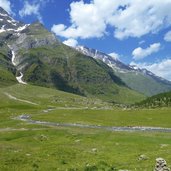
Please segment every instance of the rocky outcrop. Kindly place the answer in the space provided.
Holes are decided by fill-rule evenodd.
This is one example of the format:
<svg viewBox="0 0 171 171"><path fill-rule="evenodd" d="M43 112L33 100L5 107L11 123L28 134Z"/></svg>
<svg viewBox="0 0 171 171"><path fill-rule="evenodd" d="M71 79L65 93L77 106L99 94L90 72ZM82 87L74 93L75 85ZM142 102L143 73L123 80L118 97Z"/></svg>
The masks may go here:
<svg viewBox="0 0 171 171"><path fill-rule="evenodd" d="M170 170L167 166L167 165L166 161L162 158L157 158L156 161L156 163L154 171L170 171Z"/></svg>

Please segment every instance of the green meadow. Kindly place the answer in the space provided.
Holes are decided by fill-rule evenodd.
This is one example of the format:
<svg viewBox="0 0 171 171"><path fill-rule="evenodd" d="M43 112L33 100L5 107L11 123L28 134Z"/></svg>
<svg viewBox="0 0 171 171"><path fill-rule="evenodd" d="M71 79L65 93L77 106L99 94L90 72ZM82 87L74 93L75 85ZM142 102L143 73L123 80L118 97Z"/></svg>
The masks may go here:
<svg viewBox="0 0 171 171"><path fill-rule="evenodd" d="M17 119L18 115L27 114L34 120L46 121L58 123L76 123L93 125L112 126L137 126L160 127L171 128L171 108L149 109L130 109L114 107L109 104L97 99L83 97L60 91L28 85L25 86L17 84L6 88L0 88L0 165L0 170L5 171L57 171L110 171L114 170L145 171L152 171L154 167L156 157L163 157L171 166L171 133L157 132L114 132L101 129L97 129L56 126L48 126L32 124Z"/></svg>

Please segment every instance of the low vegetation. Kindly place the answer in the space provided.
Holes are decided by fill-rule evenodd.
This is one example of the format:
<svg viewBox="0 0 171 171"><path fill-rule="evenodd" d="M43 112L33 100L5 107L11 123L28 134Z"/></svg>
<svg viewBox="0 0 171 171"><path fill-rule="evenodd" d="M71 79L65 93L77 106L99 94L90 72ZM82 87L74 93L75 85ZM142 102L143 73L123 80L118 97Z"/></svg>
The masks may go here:
<svg viewBox="0 0 171 171"><path fill-rule="evenodd" d="M170 152L171 150L171 142L170 133L153 132L114 132L101 129L80 128L56 126L47 126L31 124L16 119L19 115L26 114L30 115L35 120L55 122L66 123L76 123L96 125L115 126L146 126L171 127L170 120L171 108L164 108L160 110L156 109L151 110L143 109L131 109L118 108L111 106L111 104L105 103L100 100L83 97L52 89L28 85L16 85L0 89L0 97L1 101L0 106L0 146L1 152L0 156L1 160L0 166L0 170L11 171L11 170L18 171L39 171L54 170L67 171L99 171L128 170L149 171L154 169L156 157L162 157L171 162Z"/></svg>
<svg viewBox="0 0 171 171"><path fill-rule="evenodd" d="M170 107L171 105L171 92L165 92L167 93L162 93L151 97L146 99L146 100L143 101L137 104L137 107L152 108L157 108L166 107Z"/></svg>

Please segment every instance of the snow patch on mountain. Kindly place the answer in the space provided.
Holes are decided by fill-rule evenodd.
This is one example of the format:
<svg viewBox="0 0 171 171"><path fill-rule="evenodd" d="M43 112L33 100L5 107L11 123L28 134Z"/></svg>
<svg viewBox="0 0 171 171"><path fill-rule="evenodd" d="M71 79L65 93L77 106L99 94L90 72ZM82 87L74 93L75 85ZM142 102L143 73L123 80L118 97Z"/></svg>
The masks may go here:
<svg viewBox="0 0 171 171"><path fill-rule="evenodd" d="M9 15L1 13L0 12L0 16L7 17Z"/></svg>
<svg viewBox="0 0 171 171"><path fill-rule="evenodd" d="M20 32L27 28L29 25L30 24L28 24L23 26L16 28L18 29L9 28L5 29L5 25L2 26L0 30L0 34L1 33L9 31L14 31L15 33ZM12 24L15 25L16 27L16 24Z"/></svg>
<svg viewBox="0 0 171 171"><path fill-rule="evenodd" d="M20 27L16 30L14 31L16 32L20 32L26 29L30 24L26 24L26 25Z"/></svg>

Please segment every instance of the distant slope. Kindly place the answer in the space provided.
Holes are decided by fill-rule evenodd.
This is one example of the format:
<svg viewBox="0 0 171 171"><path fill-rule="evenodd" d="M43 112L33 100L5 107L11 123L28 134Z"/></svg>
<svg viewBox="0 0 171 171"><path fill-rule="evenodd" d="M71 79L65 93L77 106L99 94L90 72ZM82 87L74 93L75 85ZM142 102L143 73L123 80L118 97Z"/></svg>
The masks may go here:
<svg viewBox="0 0 171 171"><path fill-rule="evenodd" d="M171 107L171 90L170 92L164 93L159 94L146 99L146 100L143 101L137 104L137 107L145 107L150 108L165 107Z"/></svg>
<svg viewBox="0 0 171 171"><path fill-rule="evenodd" d="M75 49L82 53L88 56L90 56L96 59L98 59L102 61L112 68L116 76L117 76L129 87L134 90L146 95L147 96L151 96L159 93L166 92L170 90L171 90L171 82L168 81L162 78L157 76L149 71L148 71L145 69L140 69L134 66L125 65L125 64L121 62L117 59L115 59L112 57L104 53L97 51L97 50L81 46L79 46Z"/></svg>
<svg viewBox="0 0 171 171"><path fill-rule="evenodd" d="M122 79L122 81L126 84L131 88L136 91L140 92L146 95L147 96L151 96L164 92L170 91L171 89L171 83L166 80L165 80L153 75L154 76L145 73L149 72L146 70L137 70L133 71L124 71L126 72L115 71L115 73L118 77Z"/></svg>
<svg viewBox="0 0 171 171"><path fill-rule="evenodd" d="M112 103L134 103L143 99L144 99L144 95L132 90L125 85L119 77L115 75L112 69L104 63L98 60L88 57L81 53L61 43L55 36L55 35L46 30L43 25L38 22L28 25L14 21L8 14L4 12L3 16L5 16L0 22L1 27L0 38L2 41L2 45L5 49L4 54L11 60L9 65L13 64L14 72L11 69L10 72L17 76L23 75L21 79L26 82L30 84L47 87L55 88L64 91L86 96L99 98Z"/></svg>

